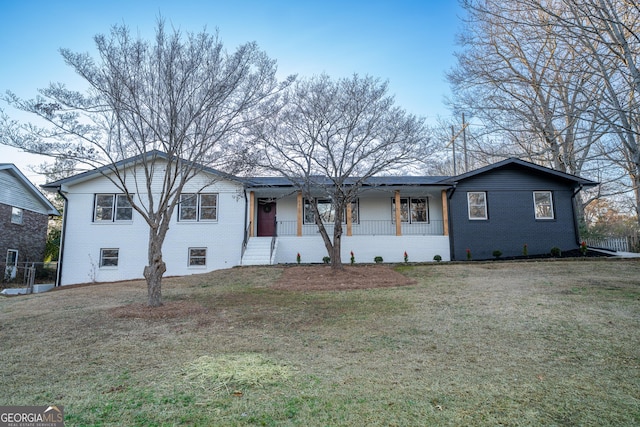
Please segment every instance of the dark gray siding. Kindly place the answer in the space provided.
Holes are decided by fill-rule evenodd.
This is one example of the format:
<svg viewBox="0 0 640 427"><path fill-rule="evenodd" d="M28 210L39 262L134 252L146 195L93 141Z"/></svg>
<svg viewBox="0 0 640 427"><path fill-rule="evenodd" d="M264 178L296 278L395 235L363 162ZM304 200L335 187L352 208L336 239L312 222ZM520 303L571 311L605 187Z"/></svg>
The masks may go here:
<svg viewBox="0 0 640 427"><path fill-rule="evenodd" d="M490 259L494 250L500 250L504 256L523 256L523 246L527 245L529 255L549 253L551 248L557 246L563 251L578 248L574 219L574 212L572 204L573 182L561 180L545 174L514 166L490 171L464 180L458 183L450 201L450 217L452 252L453 259L466 260L466 250L470 249L473 259ZM469 191L486 191L488 214L488 220L468 220L467 195ZM552 191L555 218L551 220L535 220L533 191Z"/></svg>

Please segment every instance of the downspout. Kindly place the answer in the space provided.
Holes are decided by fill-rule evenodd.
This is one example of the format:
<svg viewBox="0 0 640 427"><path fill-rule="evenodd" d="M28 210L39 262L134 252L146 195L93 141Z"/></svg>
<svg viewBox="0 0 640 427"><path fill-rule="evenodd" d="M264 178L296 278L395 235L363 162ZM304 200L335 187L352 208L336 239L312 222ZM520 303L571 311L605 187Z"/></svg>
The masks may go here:
<svg viewBox="0 0 640 427"><path fill-rule="evenodd" d="M573 214L574 233L576 240L576 245L581 246L579 225L577 216L576 207L576 201L575 199L578 193L583 190L583 186L581 183L578 188L573 192L571 198Z"/></svg>
<svg viewBox="0 0 640 427"><path fill-rule="evenodd" d="M451 220L452 214L451 206L450 201L457 188L457 182L454 182L451 188L447 189L447 202L448 206L447 208L448 212L448 216L447 220L449 223L449 232L450 254L450 260L455 260L454 232L453 221Z"/></svg>
<svg viewBox="0 0 640 427"><path fill-rule="evenodd" d="M242 264L242 258L243 258L247 243L248 237L248 222L247 224L248 218L248 205L247 188L245 184L243 191L245 203L244 225L243 232L244 233L242 245L241 250L241 255L240 264Z"/></svg>
<svg viewBox="0 0 640 427"><path fill-rule="evenodd" d="M55 287L60 287L62 282L62 271L64 256L64 250L66 230L67 221L68 205L68 200L61 190L60 186L56 192L63 198L64 202L64 207L62 225L60 240L60 245L59 249L58 262Z"/></svg>

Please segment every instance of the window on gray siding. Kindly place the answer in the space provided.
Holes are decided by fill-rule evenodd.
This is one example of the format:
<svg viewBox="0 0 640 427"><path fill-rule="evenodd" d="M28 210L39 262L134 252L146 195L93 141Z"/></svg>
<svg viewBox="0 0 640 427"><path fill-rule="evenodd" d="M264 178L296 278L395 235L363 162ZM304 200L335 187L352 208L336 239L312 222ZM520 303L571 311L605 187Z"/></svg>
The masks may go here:
<svg viewBox="0 0 640 427"><path fill-rule="evenodd" d="M468 214L470 220L484 220L488 219L487 210L487 203L486 192L467 192L468 206Z"/></svg>
<svg viewBox="0 0 640 427"><path fill-rule="evenodd" d="M217 219L218 195L214 193L208 193L206 194L181 194L179 205L178 214L179 221L216 221Z"/></svg>
<svg viewBox="0 0 640 427"><path fill-rule="evenodd" d="M535 219L554 219L553 201L552 192L550 191L534 191L533 194L535 210Z"/></svg>
<svg viewBox="0 0 640 427"><path fill-rule="evenodd" d="M206 258L207 248L189 248L189 266L206 266Z"/></svg>
<svg viewBox="0 0 640 427"><path fill-rule="evenodd" d="M15 207L12 207L11 219L11 223L16 224L23 224L23 209Z"/></svg>
<svg viewBox="0 0 640 427"><path fill-rule="evenodd" d="M119 249L115 248L101 248L100 251L100 267L118 267Z"/></svg>
<svg viewBox="0 0 640 427"><path fill-rule="evenodd" d="M127 198L125 194L95 194L94 219L95 222L112 221L131 221L133 214L132 215L133 210L132 206Z"/></svg>

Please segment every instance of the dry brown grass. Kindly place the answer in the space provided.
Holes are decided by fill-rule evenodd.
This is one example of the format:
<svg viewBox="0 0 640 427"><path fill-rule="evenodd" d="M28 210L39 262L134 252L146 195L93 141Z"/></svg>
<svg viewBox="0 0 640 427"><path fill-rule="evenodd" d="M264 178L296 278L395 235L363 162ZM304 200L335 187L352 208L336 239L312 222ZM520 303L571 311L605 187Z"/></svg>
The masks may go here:
<svg viewBox="0 0 640 427"><path fill-rule="evenodd" d="M142 306L147 291L140 281L82 287L36 295L0 299L0 388L4 405L64 404L67 425L589 425L640 425L640 263L636 261L591 260L542 262L499 262L397 266L402 286L367 289L307 291L281 285L296 267L238 268L197 276L167 279L163 287L166 304L159 312Z"/></svg>

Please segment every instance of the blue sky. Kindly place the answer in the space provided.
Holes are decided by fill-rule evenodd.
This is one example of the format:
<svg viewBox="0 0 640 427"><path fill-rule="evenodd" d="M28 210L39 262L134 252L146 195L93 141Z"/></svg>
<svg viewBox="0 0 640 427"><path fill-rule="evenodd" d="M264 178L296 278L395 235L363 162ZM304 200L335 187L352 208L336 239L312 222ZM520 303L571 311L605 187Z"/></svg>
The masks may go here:
<svg viewBox="0 0 640 427"><path fill-rule="evenodd" d="M450 115L442 100L450 92L443 73L454 65L455 35L459 31L462 12L456 0L322 1L274 1L212 0L206 1L96 0L5 0L0 2L0 91L10 90L25 98L35 97L38 88L46 87L50 82L64 82L75 88L82 89L81 82L61 59L58 49L63 47L80 52L94 52L93 36L100 33L106 34L114 24L124 24L145 39L152 39L157 19L160 15L173 27L192 32L218 30L225 47L230 50L245 42L254 41L272 58L277 60L280 78L292 74L308 76L326 73L335 78L366 74L389 81L389 90L399 106L434 123L438 116L445 117ZM39 158L20 155L13 150L0 146L0 162L13 162L32 180L42 184L43 179L27 170L27 165L42 163ZM0 107L13 116L13 112L0 102Z"/></svg>

